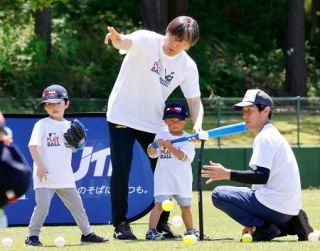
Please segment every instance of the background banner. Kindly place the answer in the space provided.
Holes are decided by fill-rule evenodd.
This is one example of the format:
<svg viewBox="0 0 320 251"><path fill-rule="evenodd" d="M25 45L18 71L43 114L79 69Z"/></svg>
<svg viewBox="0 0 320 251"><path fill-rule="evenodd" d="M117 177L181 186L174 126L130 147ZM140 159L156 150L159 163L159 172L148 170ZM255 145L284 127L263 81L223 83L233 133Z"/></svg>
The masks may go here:
<svg viewBox="0 0 320 251"><path fill-rule="evenodd" d="M112 169L109 141L109 137L106 118L104 113L82 114L66 115L67 120L79 119L83 123L87 129L87 141L84 149L73 154L72 165L78 190L81 196L91 224L108 224L112 223L111 212L110 187L109 186ZM152 206L153 200L153 176L149 161L139 144L135 143L134 152L129 184L129 208L127 217L131 220L137 219L148 213ZM14 138L14 143L24 155L32 168L32 159L28 149L28 144L34 124L38 120L44 116L6 115L6 125L12 129ZM33 186L32 184L27 193L16 202L9 204L4 208L8 218L9 225L28 225L35 205ZM74 219L56 194L52 201L48 217L47 218L45 224L55 225L64 224L75 224Z"/></svg>

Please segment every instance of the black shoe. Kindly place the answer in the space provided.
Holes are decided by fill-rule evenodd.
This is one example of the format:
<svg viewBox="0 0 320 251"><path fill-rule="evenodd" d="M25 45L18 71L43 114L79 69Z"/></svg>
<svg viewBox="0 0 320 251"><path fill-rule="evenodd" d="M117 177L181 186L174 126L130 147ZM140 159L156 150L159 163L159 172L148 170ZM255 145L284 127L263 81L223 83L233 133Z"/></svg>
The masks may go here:
<svg viewBox="0 0 320 251"><path fill-rule="evenodd" d="M272 239L280 236L281 234L281 232L277 226L273 224L271 224L267 227L257 227L255 231L253 232L252 237L254 242L264 241L268 241L272 240Z"/></svg>
<svg viewBox="0 0 320 251"><path fill-rule="evenodd" d="M27 237L25 241L25 245L33 246L36 247L41 247L44 245L39 241L39 237L37 236L30 236L28 237Z"/></svg>
<svg viewBox="0 0 320 251"><path fill-rule="evenodd" d="M80 243L83 244L92 244L108 242L109 240L105 238L101 237L97 235L93 232L87 235L86 236L82 234L81 236Z"/></svg>
<svg viewBox="0 0 320 251"><path fill-rule="evenodd" d="M119 223L115 228L113 237L116 239L123 240L137 240L136 236L133 233L131 228L128 223Z"/></svg>
<svg viewBox="0 0 320 251"><path fill-rule="evenodd" d="M300 209L299 214L297 216L293 216L289 223L290 228L291 228L298 237L299 242L300 241L303 241L308 240L308 235L312 232L314 231L310 224L309 223L308 218L304 210Z"/></svg>
<svg viewBox="0 0 320 251"><path fill-rule="evenodd" d="M163 236L167 239L177 239L182 238L182 236L171 231L170 227L169 227L168 223L162 223L162 224L157 226L157 231Z"/></svg>

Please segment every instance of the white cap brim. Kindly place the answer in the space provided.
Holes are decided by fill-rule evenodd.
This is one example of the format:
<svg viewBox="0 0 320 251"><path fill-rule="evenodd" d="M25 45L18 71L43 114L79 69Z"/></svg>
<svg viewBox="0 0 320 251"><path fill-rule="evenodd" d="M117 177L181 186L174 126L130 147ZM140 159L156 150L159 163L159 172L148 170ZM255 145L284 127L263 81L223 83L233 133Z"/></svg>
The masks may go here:
<svg viewBox="0 0 320 251"><path fill-rule="evenodd" d="M233 104L234 109L237 109L235 110L239 109L239 110L243 108L244 107L254 105L254 103L246 101L243 101L238 103L234 105Z"/></svg>

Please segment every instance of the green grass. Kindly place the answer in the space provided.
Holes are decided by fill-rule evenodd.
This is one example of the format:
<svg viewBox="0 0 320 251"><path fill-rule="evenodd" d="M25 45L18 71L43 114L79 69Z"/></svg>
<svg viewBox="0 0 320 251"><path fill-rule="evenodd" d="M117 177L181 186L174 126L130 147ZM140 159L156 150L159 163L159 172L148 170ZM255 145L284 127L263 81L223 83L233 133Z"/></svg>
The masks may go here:
<svg viewBox="0 0 320 251"><path fill-rule="evenodd" d="M204 225L205 233L214 238L233 238L233 240L198 241L194 246L189 247L185 247L181 240L167 241L145 241L144 238L148 223L148 215L131 224L132 229L139 239L138 241L121 241L112 239L113 229L112 225L96 225L92 226L93 230L98 234L109 238L110 242L106 244L90 245L83 246L79 245L80 231L77 226L57 226L43 227L40 238L45 247L39 250L61 250L60 248L56 248L53 243L56 236L64 236L66 243L62 250L72 250L76 251L85 250L127 250L131 251L170 250L235 250L239 251L276 250L282 251L289 250L305 251L306 250L318 250L320 242L316 243L312 242L298 242L296 236L292 236L277 238L270 242L264 243L240 243L242 227L212 205L209 191L203 192L204 204ZM320 219L318 215L320 211L320 190L310 189L308 190L303 190L303 207L306 211L309 217L310 222L314 229L320 229ZM11 227L0 230L0 239L7 237L12 238L14 243L12 248L6 250L21 250L25 249L23 243L28 231L27 227ZM197 193L194 193L193 206L193 213L195 225L198 228L198 218ZM170 216L180 215L179 207L175 206ZM184 227L177 228L171 227L178 233L183 234ZM0 247L0 251L5 249Z"/></svg>

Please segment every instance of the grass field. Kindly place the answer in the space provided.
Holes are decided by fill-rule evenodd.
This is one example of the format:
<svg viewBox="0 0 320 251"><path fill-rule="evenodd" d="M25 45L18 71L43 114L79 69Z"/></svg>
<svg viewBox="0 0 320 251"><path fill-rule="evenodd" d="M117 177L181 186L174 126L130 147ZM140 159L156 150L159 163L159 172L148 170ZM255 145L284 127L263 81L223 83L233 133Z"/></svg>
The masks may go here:
<svg viewBox="0 0 320 251"><path fill-rule="evenodd" d="M111 225L96 225L92 226L93 230L98 234L109 238L110 242L106 244L92 245L79 245L80 231L78 227L74 226L57 226L43 227L40 239L45 246L39 250L71 250L75 251L82 250L124 250L128 251L173 250L235 250L239 251L243 250L247 251L268 250L282 250L280 251L293 250L301 251L310 250L320 250L320 242L298 242L296 236L292 236L277 238L270 242L266 243L240 243L242 227L227 216L213 207L211 202L210 191L203 192L204 204L204 229L206 234L215 239L224 238L232 238L233 240L200 241L191 247L185 247L181 240L169 241L145 241L144 237L147 229L148 215L131 224L132 229L139 239L138 241L121 241L112 239L113 229ZM303 190L303 207L307 212L311 224L315 230L320 229L320 219L319 215L320 209L320 191L315 189ZM7 237L13 238L13 247L6 249L0 246L0 250L21 250L26 249L24 246L24 240L27 234L27 227L8 227L10 228L0 230L0 239ZM194 193L193 206L193 214L196 228L198 224L197 193ZM63 236L66 241L66 245L62 248L56 248L54 245L54 239L58 236ZM171 214L171 218L176 215L180 214L179 208L175 206ZM182 227L178 228L172 227L178 233L183 234L184 228Z"/></svg>

